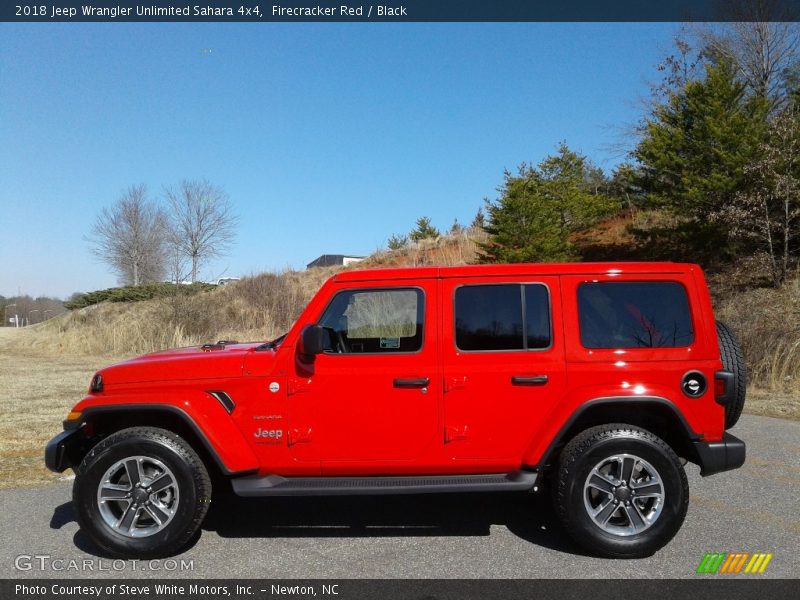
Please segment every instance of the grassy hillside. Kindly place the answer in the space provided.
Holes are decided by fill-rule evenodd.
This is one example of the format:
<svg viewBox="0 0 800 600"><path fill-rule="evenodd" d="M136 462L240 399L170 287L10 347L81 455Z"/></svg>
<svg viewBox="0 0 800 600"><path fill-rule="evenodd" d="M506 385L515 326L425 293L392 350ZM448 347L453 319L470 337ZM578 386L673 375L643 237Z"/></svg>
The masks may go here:
<svg viewBox="0 0 800 600"><path fill-rule="evenodd" d="M338 267L305 271L259 274L207 292L126 303L102 303L78 310L29 329L16 341L19 348L30 354L48 354L130 356L171 347L193 345L224 339L265 341L287 330L325 279L337 272ZM761 396L766 404L759 412L779 416L800 413L800 406L794 398L800 398L800 279L791 282L779 290L762 287L756 271L744 265L712 266L708 273L718 318L728 322L741 340L747 358L754 403ZM358 264L356 268L467 264L476 260L479 240L483 234L472 231L414 244L400 250L379 252ZM636 245L653 243L646 236L634 237L630 231L661 226L657 215L640 214L613 218L573 240L587 259L628 259L648 254ZM784 398L781 409L773 408L768 395L778 395Z"/></svg>
<svg viewBox="0 0 800 600"><path fill-rule="evenodd" d="M194 345L224 339L247 341L270 339L286 331L325 280L342 268L330 267L297 272L267 273L246 277L239 281L204 292L189 295L183 294L135 302L104 302L80 309L27 330L17 343L29 353L46 354L54 351L71 354L129 356L171 347ZM476 236L466 233L423 242L395 251L380 252L357 264L358 268L404 266L465 264L474 261L477 251Z"/></svg>

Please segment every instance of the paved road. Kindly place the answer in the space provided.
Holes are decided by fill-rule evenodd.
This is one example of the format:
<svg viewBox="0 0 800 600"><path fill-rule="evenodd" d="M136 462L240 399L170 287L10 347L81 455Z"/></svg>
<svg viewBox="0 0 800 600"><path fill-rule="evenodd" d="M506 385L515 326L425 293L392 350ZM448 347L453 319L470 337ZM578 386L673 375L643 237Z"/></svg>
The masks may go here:
<svg viewBox="0 0 800 600"><path fill-rule="evenodd" d="M650 558L639 560L606 560L585 556L566 536L554 519L547 499L513 494L467 494L431 496L230 500L215 505L197 542L177 559L193 560L192 572L167 571L175 564L163 563L160 571L144 570L143 566L104 559L78 529L70 502L70 483L0 492L0 577L108 577L115 572L96 570L122 568L122 575L133 577L191 576L196 577L322 578L365 577L405 578L676 577L698 577L693 572L706 551L774 552L774 557L764 576L788 577L800 574L800 423L746 415L734 432L748 442L748 461L742 469L703 479L694 465L687 465L692 495L688 516L682 530L666 548ZM17 570L13 564L18 555L47 555L53 559L91 560L96 572L72 570L78 563L54 563L67 570Z"/></svg>

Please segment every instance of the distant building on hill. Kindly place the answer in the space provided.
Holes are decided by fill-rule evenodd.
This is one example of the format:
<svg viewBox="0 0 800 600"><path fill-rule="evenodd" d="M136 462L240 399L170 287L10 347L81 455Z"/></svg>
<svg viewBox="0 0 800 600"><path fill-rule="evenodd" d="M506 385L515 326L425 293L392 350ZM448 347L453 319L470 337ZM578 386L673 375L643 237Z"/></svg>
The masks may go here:
<svg viewBox="0 0 800 600"><path fill-rule="evenodd" d="M316 267L339 266L344 266L364 260L365 257L361 256L334 254L325 254L320 256L313 261L307 264L307 269Z"/></svg>
<svg viewBox="0 0 800 600"><path fill-rule="evenodd" d="M238 277L222 277L217 280L214 283L219 286L226 285L240 280L240 278Z"/></svg>

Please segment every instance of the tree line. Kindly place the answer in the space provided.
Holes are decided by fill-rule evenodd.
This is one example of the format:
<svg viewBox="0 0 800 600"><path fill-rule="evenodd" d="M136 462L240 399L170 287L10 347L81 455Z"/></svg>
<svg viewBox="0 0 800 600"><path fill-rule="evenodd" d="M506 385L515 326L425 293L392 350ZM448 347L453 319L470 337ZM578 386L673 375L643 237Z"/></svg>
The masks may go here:
<svg viewBox="0 0 800 600"><path fill-rule="evenodd" d="M126 189L112 206L104 208L97 217L88 239L92 253L111 268L123 285L137 285L168 280L180 282L188 277L192 283L197 282L201 268L211 260L225 254L235 238L237 219L227 194L223 189L204 180L184 180L177 185L165 187L160 198L152 199L145 184L133 185Z"/></svg>
<svg viewBox="0 0 800 600"><path fill-rule="evenodd" d="M791 270L798 268L800 223L800 41L797 24L753 22L706 26L676 37L674 51L659 66L661 80L653 85L643 116L635 129L636 141L625 162L607 174L564 143L537 165L523 164L516 173L506 172L497 200L485 201L487 242L482 245L483 262L508 262L573 260L581 258L572 242L575 234L589 229L600 220L627 210L650 210L668 216L669 225L647 236L661 235L661 241L680 243L697 262L732 261L748 258L764 270L775 287L782 286Z"/></svg>
<svg viewBox="0 0 800 600"><path fill-rule="evenodd" d="M21 326L39 323L59 315L65 312L64 303L59 299L45 296L33 297L29 295L22 295L6 297L0 294L0 308L3 320L2 326Z"/></svg>

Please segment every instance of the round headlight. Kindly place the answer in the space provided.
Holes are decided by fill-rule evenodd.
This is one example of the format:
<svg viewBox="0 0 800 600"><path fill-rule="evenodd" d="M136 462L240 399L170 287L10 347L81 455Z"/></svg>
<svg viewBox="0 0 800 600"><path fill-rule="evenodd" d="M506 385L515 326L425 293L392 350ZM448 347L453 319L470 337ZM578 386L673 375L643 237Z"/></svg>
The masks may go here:
<svg viewBox="0 0 800 600"><path fill-rule="evenodd" d="M91 381L90 387L90 391L93 392L98 393L103 391L103 380L102 375L98 373L99 374L95 374Z"/></svg>

